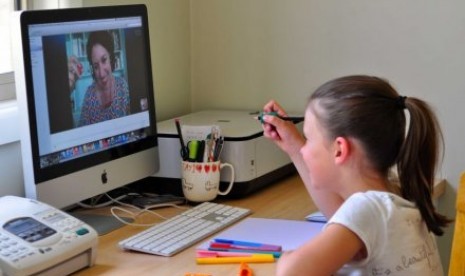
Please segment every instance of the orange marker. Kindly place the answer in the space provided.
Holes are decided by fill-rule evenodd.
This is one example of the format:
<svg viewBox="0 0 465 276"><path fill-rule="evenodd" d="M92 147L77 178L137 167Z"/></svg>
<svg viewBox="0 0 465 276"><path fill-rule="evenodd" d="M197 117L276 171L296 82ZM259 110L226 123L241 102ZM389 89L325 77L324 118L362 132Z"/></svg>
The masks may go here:
<svg viewBox="0 0 465 276"><path fill-rule="evenodd" d="M243 262L240 266L240 270L238 276L253 276L253 272L250 267L249 267L247 263Z"/></svg>

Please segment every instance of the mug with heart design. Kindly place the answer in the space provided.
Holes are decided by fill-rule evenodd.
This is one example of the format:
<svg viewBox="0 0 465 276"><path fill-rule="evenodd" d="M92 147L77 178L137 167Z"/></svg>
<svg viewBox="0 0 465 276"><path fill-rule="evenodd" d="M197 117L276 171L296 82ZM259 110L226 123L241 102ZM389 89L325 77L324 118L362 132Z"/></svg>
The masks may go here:
<svg viewBox="0 0 465 276"><path fill-rule="evenodd" d="M192 202L199 202L212 201L219 195L227 195L232 189L234 181L234 169L232 165L228 163L221 163L220 161L208 162L194 162L182 161L181 167L182 171L182 187L183 193L186 199ZM220 190L220 171L227 166L231 171L231 178L227 189L223 191Z"/></svg>

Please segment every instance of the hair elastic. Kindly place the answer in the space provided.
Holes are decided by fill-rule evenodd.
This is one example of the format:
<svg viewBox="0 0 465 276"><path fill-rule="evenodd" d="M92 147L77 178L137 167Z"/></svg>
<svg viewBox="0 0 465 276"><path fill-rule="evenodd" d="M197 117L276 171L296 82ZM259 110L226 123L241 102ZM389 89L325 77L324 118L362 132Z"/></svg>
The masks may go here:
<svg viewBox="0 0 465 276"><path fill-rule="evenodd" d="M405 102L407 98L406 96L400 96L396 99L396 103L401 109L405 109L406 107Z"/></svg>

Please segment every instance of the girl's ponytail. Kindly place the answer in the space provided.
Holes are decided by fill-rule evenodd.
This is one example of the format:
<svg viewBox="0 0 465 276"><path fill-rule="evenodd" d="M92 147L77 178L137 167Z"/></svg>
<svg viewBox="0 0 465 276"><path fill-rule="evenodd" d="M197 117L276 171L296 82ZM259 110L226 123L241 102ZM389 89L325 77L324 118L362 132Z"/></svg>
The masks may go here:
<svg viewBox="0 0 465 276"><path fill-rule="evenodd" d="M436 213L432 199L432 195L435 178L436 168L443 144L443 137L436 117L427 103L416 98L411 98L399 97L400 107L404 106L409 112L410 118L410 122L404 142L401 147L399 155L397 159L397 168L400 184L401 195L406 199L416 203L425 222L429 230L438 235L443 235L443 228L451 221L444 216Z"/></svg>

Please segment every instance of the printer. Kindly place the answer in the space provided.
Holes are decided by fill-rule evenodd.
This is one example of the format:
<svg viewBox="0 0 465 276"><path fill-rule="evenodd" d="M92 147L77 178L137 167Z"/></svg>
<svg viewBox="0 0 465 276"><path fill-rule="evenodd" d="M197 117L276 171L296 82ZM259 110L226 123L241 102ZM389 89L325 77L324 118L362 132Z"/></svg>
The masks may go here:
<svg viewBox="0 0 465 276"><path fill-rule="evenodd" d="M263 130L259 121L254 118L260 113L256 111L226 110L205 110L178 117L181 125L198 126L217 125L221 129L221 134L224 138L224 145L219 160L233 165L235 172L234 186L227 197L241 197L274 182L278 179L295 172L295 168L288 156L271 141L263 136ZM160 163L159 171L152 176L160 181L174 183L181 186L181 167L180 142L174 119L170 119L157 124ZM230 179L230 170L221 171L220 188L224 189L227 179ZM301 127L301 122L297 127Z"/></svg>

